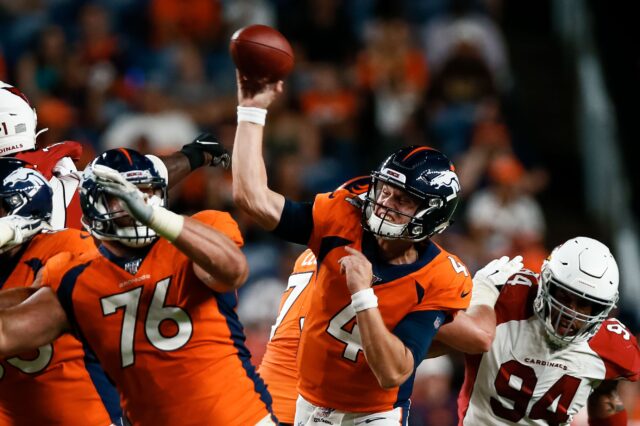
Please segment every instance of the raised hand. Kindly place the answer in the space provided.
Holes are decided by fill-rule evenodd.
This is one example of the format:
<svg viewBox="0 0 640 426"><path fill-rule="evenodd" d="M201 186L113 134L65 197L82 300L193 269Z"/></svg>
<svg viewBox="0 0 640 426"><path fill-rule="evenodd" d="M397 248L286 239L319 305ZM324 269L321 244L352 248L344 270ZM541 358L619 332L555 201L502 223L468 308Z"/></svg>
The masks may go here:
<svg viewBox="0 0 640 426"><path fill-rule="evenodd" d="M481 304L493 306L498 298L499 292L498 286L505 284L508 279L514 274L523 268L522 256L515 256L512 260L508 256L504 256L498 259L494 259L476 273L473 278L473 292L470 304L473 305Z"/></svg>
<svg viewBox="0 0 640 426"><path fill-rule="evenodd" d="M128 181L117 171L109 167L102 165L94 165L93 172L99 185L104 188L104 191L122 201L123 206L128 213L134 218L145 225L149 225L153 212L152 206L148 201L150 197L146 194L142 193L135 185Z"/></svg>
<svg viewBox="0 0 640 426"><path fill-rule="evenodd" d="M349 254L339 259L338 262L340 265L340 272L344 275L346 275L347 285L351 294L354 294L361 290L363 290L371 287L372 281L372 266L368 259L359 251L350 247L346 246L345 249Z"/></svg>
<svg viewBox="0 0 640 426"><path fill-rule="evenodd" d="M189 159L192 170L201 165L208 165L216 167L220 165L225 169L229 168L231 162L231 158L230 154L227 150L215 137L208 133L201 134L190 143L183 146L180 151Z"/></svg>
<svg viewBox="0 0 640 426"><path fill-rule="evenodd" d="M274 83L270 83L266 81L257 81L241 76L238 71L236 71L238 104L239 106L248 107L253 107L267 109L271 104L284 90L284 85L283 81L278 81Z"/></svg>

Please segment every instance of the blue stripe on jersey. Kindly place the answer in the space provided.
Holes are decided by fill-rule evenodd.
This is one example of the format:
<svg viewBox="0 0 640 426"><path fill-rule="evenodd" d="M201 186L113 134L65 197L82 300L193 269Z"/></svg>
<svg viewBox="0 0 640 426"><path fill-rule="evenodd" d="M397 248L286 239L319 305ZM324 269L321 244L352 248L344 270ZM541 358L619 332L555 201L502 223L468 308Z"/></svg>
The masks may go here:
<svg viewBox="0 0 640 426"><path fill-rule="evenodd" d="M1 269L0 267L0 290L9 278L20 261L23 255L28 247L30 242L27 243L23 244L22 248L9 260L3 259L3 264ZM29 284L28 282L24 284Z"/></svg>
<svg viewBox="0 0 640 426"><path fill-rule="evenodd" d="M330 236L322 238L318 254L317 255L317 269L319 269L320 265L325 257L327 256L330 251L336 248L346 246L354 242L341 237L335 236Z"/></svg>
<svg viewBox="0 0 640 426"><path fill-rule="evenodd" d="M94 386L102 401L110 417L111 421L115 424L121 424L123 414L120 405L120 396L112 381L103 370L96 356L93 351L86 342L83 342L83 348L85 353L84 362L87 370Z"/></svg>
<svg viewBox="0 0 640 426"><path fill-rule="evenodd" d="M31 268L35 279L35 277L40 269L43 267L43 263L41 259L37 258L32 258L22 262Z"/></svg>
<svg viewBox="0 0 640 426"><path fill-rule="evenodd" d="M279 222L276 227L272 232L277 236L287 241L303 245L307 245L311 236L314 227L313 214L313 203L307 202L295 202L285 198L285 202Z"/></svg>
<svg viewBox="0 0 640 426"><path fill-rule="evenodd" d="M102 369L94 353L81 333L80 328L76 320L73 305L72 294L80 274L92 263L90 262L76 266L66 272L57 291L58 300L65 311L68 319L74 330L74 334L82 342L85 355L84 360L85 366L94 385L113 423L117 424L121 422L122 412L119 402L119 394L106 374Z"/></svg>
<svg viewBox="0 0 640 426"><path fill-rule="evenodd" d="M272 409L272 399L263 380L257 373L251 362L251 356L250 352L244 343L246 339L243 331L243 327L235 311L237 304L237 297L235 292L229 292L223 293L213 292L216 299L219 311L225 318L229 329L234 346L238 351L239 357L248 377L254 382L254 389L260 396L261 401L264 403L275 423L279 423L273 414Z"/></svg>
<svg viewBox="0 0 640 426"><path fill-rule="evenodd" d="M418 311L407 314L394 328L393 332L404 344L412 353L414 360L414 366L412 375L400 386L397 399L393 407L400 406L409 399L412 392L416 369L425 356L431 343L441 324L443 324L445 319L445 314L441 311Z"/></svg>
<svg viewBox="0 0 640 426"><path fill-rule="evenodd" d="M373 285L378 285L393 281L400 278L408 275L421 269L433 260L441 251L435 244L428 240L426 242L426 247L419 249L419 255L418 260L410 264L395 265L389 264L379 257L378 252L378 246L374 236L369 232L364 232L362 240L362 252L372 264L374 276L380 279Z"/></svg>
<svg viewBox="0 0 640 426"><path fill-rule="evenodd" d="M74 311L73 309L72 294L79 276L92 262L88 262L77 266L76 266L67 271L62 278L60 285L58 288L57 293L58 300L65 311L69 322L76 331L77 329L77 324Z"/></svg>

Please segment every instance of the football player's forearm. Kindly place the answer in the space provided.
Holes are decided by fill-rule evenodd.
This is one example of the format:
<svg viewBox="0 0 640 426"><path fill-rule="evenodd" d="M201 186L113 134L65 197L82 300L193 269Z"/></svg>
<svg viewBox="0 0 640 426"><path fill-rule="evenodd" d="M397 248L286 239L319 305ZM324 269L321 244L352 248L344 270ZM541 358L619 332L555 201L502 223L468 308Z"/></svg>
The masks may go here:
<svg viewBox="0 0 640 426"><path fill-rule="evenodd" d="M273 230L279 222L284 204L284 197L268 188L265 163L262 154L262 142L264 126L247 122L240 122L237 129L232 156L233 194L234 202L257 222L264 229Z"/></svg>
<svg viewBox="0 0 640 426"><path fill-rule="evenodd" d="M209 226L189 217L185 217L184 226L180 234L173 244L188 257L209 276L199 276L208 286L216 285L216 290L228 290L240 287L245 282L248 275L248 266L244 255L234 241L222 233Z"/></svg>
<svg viewBox="0 0 640 426"><path fill-rule="evenodd" d="M38 290L37 288L27 287L20 288L14 288L0 291L0 309L4 309L18 304L25 300Z"/></svg>
<svg viewBox="0 0 640 426"><path fill-rule="evenodd" d="M168 187L169 189L184 179L191 171L190 163L186 156L180 152L176 152L166 156L159 156L167 168L168 176Z"/></svg>
<svg viewBox="0 0 640 426"><path fill-rule="evenodd" d="M469 312L459 312L456 316L453 321L442 326L436 335L435 339L458 351L470 354L484 353L490 350L495 334L496 320L494 311L490 307L483 305L479 305L469 308Z"/></svg>
<svg viewBox="0 0 640 426"><path fill-rule="evenodd" d="M36 349L41 346L52 342L70 328L64 311L60 305L54 292L48 286L37 290L33 295L23 302L15 306L0 310L0 357L14 356L27 351Z"/></svg>
<svg viewBox="0 0 640 426"><path fill-rule="evenodd" d="M413 370L413 356L400 339L387 329L377 308L372 308L357 313L357 321L360 332L364 353L370 367L382 388L387 389L393 388L405 382Z"/></svg>

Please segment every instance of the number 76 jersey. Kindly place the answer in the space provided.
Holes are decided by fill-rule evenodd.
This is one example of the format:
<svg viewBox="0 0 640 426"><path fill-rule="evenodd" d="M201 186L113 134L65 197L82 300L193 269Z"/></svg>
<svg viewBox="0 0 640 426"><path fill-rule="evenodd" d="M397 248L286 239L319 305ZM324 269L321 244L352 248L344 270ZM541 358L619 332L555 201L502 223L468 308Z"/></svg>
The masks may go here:
<svg viewBox="0 0 640 426"><path fill-rule="evenodd" d="M539 425L557 425L568 424L576 413L585 405L590 394L603 380L625 380L636 381L640 376L640 349L635 338L622 323L615 319L606 320L595 335L588 341L572 344L560 349L552 349L547 343L544 325L534 314L533 301L537 292L538 276L528 271L522 271L512 277L502 290L495 307L497 320L496 335L490 351L481 355L470 355L466 357L465 379L458 401L460 425L510 425L516 424Z"/></svg>

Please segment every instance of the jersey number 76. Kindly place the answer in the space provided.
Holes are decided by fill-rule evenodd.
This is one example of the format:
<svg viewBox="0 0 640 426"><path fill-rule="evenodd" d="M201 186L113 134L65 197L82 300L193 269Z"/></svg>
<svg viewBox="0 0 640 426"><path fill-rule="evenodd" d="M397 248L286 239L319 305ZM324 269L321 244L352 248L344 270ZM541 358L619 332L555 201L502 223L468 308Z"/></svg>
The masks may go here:
<svg viewBox="0 0 640 426"><path fill-rule="evenodd" d="M145 335L148 341L156 348L162 351L174 351L186 345L192 336L193 328L191 319L186 311L176 306L164 306L171 279L169 277L160 281L156 284L144 324ZM137 287L129 291L102 298L101 305L104 316L114 315L118 310L123 309L123 315L120 342L121 364L123 368L135 364L135 358L134 342L140 301L143 287ZM165 337L160 331L160 324L166 320L174 322L178 328L177 333L170 337Z"/></svg>

